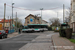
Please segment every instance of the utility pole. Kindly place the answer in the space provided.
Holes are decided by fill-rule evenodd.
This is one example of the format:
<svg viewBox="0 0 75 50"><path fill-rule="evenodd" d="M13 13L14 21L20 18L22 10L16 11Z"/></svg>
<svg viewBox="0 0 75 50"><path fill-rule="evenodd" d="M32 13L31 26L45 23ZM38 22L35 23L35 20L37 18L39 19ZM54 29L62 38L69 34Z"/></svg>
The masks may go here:
<svg viewBox="0 0 75 50"><path fill-rule="evenodd" d="M65 21L64 22L65 13L65 5L63 3L63 24Z"/></svg>
<svg viewBox="0 0 75 50"><path fill-rule="evenodd" d="M12 26L13 24L13 10L14 6L13 8L14 3L12 3ZM12 27L13 29L13 26Z"/></svg>
<svg viewBox="0 0 75 50"><path fill-rule="evenodd" d="M8 26L10 29L9 22L9 15L8 18Z"/></svg>
<svg viewBox="0 0 75 50"><path fill-rule="evenodd" d="M17 11L16 13L16 32L17 30Z"/></svg>
<svg viewBox="0 0 75 50"><path fill-rule="evenodd" d="M3 29L5 29L5 19L6 7L6 3L4 3L4 18Z"/></svg>
<svg viewBox="0 0 75 50"><path fill-rule="evenodd" d="M57 22L58 22L58 11L57 13ZM58 27L58 23L57 23L57 27Z"/></svg>
<svg viewBox="0 0 75 50"><path fill-rule="evenodd" d="M41 25L42 23L42 12L43 8L39 9L41 10Z"/></svg>
<svg viewBox="0 0 75 50"><path fill-rule="evenodd" d="M11 21L11 15L10 18L10 31L11 29L11 23L12 19Z"/></svg>

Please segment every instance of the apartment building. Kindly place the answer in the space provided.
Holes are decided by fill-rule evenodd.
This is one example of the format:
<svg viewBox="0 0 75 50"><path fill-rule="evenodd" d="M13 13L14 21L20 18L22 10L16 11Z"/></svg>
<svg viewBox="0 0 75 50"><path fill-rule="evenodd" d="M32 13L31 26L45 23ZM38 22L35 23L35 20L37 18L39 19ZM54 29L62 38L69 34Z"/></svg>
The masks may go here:
<svg viewBox="0 0 75 50"><path fill-rule="evenodd" d="M75 32L75 0L71 0L71 7L70 18L70 27L73 28L73 32Z"/></svg>
<svg viewBox="0 0 75 50"><path fill-rule="evenodd" d="M41 17L38 17L34 15L30 14L25 18L25 24L23 25L27 26L29 24L41 24Z"/></svg>

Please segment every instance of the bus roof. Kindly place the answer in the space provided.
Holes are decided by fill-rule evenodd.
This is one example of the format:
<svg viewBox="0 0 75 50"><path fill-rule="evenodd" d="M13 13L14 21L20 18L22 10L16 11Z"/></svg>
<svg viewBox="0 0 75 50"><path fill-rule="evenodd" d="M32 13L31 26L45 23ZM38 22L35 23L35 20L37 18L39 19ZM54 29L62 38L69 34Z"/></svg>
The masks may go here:
<svg viewBox="0 0 75 50"><path fill-rule="evenodd" d="M27 24L30 25L47 25L45 24Z"/></svg>

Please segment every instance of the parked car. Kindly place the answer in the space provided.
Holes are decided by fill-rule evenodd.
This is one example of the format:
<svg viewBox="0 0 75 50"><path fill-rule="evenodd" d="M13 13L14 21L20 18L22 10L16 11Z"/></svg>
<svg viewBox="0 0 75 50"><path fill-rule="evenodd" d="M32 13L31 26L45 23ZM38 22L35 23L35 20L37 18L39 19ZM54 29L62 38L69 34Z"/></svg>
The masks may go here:
<svg viewBox="0 0 75 50"><path fill-rule="evenodd" d="M0 37L1 39L6 38L7 38L7 34L4 30L0 30Z"/></svg>

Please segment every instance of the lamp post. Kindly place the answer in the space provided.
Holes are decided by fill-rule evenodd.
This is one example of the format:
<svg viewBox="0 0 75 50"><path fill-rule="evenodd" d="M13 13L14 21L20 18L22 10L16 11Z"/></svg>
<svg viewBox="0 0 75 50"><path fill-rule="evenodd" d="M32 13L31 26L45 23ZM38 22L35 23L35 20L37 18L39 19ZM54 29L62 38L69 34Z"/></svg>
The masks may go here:
<svg viewBox="0 0 75 50"><path fill-rule="evenodd" d="M14 6L13 8L14 3L12 3L12 26L13 24L13 10ZM13 26L12 27L13 29Z"/></svg>
<svg viewBox="0 0 75 50"><path fill-rule="evenodd" d="M42 23L42 12L43 8L39 9L41 10L41 25Z"/></svg>
<svg viewBox="0 0 75 50"><path fill-rule="evenodd" d="M65 15L65 5L63 3L63 23L65 23L64 19Z"/></svg>
<svg viewBox="0 0 75 50"><path fill-rule="evenodd" d="M17 11L16 13L16 32L17 30Z"/></svg>

